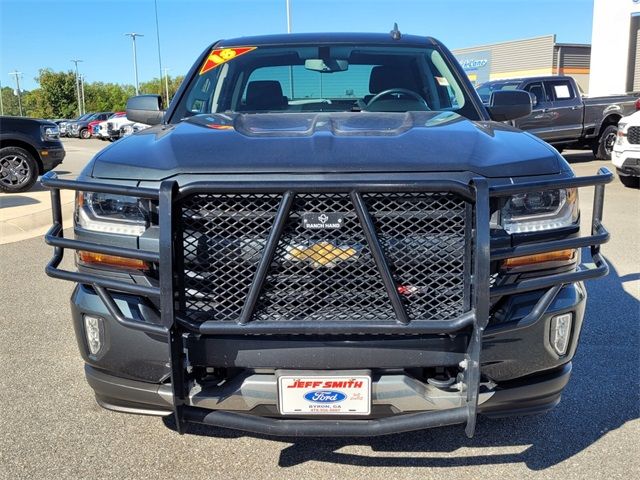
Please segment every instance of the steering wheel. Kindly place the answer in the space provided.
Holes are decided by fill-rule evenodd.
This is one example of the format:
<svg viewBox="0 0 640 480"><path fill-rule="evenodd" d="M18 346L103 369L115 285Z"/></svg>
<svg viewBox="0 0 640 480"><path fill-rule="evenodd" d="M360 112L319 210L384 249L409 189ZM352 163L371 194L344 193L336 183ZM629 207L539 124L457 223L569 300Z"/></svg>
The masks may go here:
<svg viewBox="0 0 640 480"><path fill-rule="evenodd" d="M413 91L408 89L402 88L392 88L383 91L377 94L372 98L369 101L366 106L369 107L374 103L378 101L382 98L393 93L409 95L425 106L428 111L429 107L424 99L420 95Z"/></svg>

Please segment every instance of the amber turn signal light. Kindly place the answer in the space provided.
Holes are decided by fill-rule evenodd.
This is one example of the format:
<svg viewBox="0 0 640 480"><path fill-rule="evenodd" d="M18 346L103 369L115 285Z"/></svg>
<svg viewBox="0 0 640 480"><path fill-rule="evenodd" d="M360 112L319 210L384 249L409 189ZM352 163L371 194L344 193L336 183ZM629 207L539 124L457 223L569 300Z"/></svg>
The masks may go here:
<svg viewBox="0 0 640 480"><path fill-rule="evenodd" d="M549 262L562 261L570 261L575 258L576 250L574 249L568 249L564 250L561 250L538 254L516 257L505 259L502 265L507 268L512 268Z"/></svg>
<svg viewBox="0 0 640 480"><path fill-rule="evenodd" d="M80 250L78 253L78 258L80 262L86 265L102 266L109 267L122 268L140 270L149 270L149 264L141 260L122 257Z"/></svg>

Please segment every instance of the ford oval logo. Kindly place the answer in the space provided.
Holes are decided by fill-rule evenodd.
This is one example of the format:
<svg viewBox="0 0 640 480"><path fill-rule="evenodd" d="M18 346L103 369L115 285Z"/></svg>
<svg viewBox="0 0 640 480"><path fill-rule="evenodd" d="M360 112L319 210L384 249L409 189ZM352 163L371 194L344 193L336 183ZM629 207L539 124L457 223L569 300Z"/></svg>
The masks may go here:
<svg viewBox="0 0 640 480"><path fill-rule="evenodd" d="M348 397L343 393L338 391L326 390L314 390L316 391L311 391L305 394L304 397L306 400L315 403L335 403L340 402L346 399Z"/></svg>

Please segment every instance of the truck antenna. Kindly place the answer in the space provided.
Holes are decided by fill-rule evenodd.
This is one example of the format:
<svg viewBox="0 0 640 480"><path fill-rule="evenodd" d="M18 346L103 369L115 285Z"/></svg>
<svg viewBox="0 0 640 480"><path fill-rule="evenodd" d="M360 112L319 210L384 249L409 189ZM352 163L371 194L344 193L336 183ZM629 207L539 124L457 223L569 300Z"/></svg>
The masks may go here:
<svg viewBox="0 0 640 480"><path fill-rule="evenodd" d="M401 37L401 33L398 28L398 25L395 21L394 23L393 30L391 31L390 32L392 39L397 40L399 40Z"/></svg>

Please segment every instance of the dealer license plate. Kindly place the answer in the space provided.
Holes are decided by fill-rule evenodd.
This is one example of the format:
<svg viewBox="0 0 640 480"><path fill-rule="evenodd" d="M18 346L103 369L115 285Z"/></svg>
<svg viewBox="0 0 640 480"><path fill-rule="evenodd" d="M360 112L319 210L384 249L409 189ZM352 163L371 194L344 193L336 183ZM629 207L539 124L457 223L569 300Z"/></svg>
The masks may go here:
<svg viewBox="0 0 640 480"><path fill-rule="evenodd" d="M367 375L352 375L328 372L321 374L297 374L288 372L278 377L279 412L284 415L369 415L371 410L371 378Z"/></svg>

